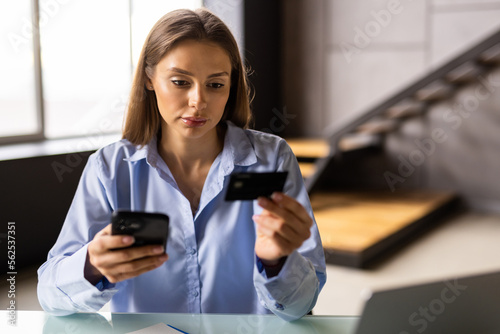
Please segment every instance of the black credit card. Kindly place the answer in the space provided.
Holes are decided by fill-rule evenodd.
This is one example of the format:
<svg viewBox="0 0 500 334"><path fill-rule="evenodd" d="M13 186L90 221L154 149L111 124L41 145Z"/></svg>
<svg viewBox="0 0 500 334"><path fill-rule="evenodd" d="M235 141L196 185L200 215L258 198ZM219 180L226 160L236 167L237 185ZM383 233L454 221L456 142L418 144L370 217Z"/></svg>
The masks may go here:
<svg viewBox="0 0 500 334"><path fill-rule="evenodd" d="M285 172L247 173L239 173L231 174L228 188L225 199L226 201L243 200L252 200L256 199L260 196L270 197L273 192L282 192L284 187L288 172L284 171Z"/></svg>

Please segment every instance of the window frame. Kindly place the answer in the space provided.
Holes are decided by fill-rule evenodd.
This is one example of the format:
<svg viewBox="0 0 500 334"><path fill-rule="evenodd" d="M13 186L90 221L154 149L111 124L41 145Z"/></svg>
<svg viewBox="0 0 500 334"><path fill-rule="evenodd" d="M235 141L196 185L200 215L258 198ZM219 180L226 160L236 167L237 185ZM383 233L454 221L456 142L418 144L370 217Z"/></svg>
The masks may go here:
<svg viewBox="0 0 500 334"><path fill-rule="evenodd" d="M34 27L32 37L33 56L34 64L34 74L35 78L34 82L35 86L35 103L38 131L34 133L0 137L0 145L41 141L45 139L45 125L44 118L43 101L41 59L40 39L39 30L39 5L38 0L31 0L31 13L32 23Z"/></svg>

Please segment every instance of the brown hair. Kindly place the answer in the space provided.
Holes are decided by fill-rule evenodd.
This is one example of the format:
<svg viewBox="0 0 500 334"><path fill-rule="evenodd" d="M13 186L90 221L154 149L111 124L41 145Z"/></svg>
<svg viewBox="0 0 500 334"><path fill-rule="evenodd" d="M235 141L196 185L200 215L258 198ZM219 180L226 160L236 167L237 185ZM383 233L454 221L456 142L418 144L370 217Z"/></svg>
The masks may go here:
<svg viewBox="0 0 500 334"><path fill-rule="evenodd" d="M165 55L179 42L190 39L200 41L204 40L215 43L225 50L228 54L231 62L231 84L229 97L222 117L221 122L228 120L240 127L247 128L252 118L250 107L250 92L246 70L241 59L236 41L227 26L217 16L205 9L198 9L194 11L185 9L180 9L166 14L154 25L149 34L142 49L133 81L123 134L123 138L128 139L131 143L142 146L148 143L154 136L158 134L161 126L161 120L154 91L147 90L146 85L148 78L152 78L156 66Z"/></svg>

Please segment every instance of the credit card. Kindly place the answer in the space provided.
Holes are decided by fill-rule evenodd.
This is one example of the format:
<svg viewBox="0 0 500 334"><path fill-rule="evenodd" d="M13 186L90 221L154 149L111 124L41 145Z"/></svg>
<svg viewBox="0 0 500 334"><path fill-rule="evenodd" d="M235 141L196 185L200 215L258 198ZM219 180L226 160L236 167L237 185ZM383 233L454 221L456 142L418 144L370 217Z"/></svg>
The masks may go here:
<svg viewBox="0 0 500 334"><path fill-rule="evenodd" d="M252 200L256 199L260 196L270 197L274 191L282 192L284 187L288 172L284 171L285 172L272 172L258 173L254 172L250 173L239 173L231 174L228 188L225 199L226 201L245 200Z"/></svg>

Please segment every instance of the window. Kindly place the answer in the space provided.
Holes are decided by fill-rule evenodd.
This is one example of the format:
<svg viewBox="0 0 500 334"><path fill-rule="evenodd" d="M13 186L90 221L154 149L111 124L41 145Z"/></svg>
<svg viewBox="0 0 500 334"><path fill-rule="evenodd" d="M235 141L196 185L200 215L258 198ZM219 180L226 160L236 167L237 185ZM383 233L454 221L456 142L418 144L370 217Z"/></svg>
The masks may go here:
<svg viewBox="0 0 500 334"><path fill-rule="evenodd" d="M131 79L129 25L129 7L127 2L122 0L86 0L82 1L70 1L54 10L52 15L47 15L47 23L40 26L45 124L45 135L49 138L63 137L96 133L107 133L120 130L122 116ZM43 4L40 10L43 16L44 10Z"/></svg>
<svg viewBox="0 0 500 334"><path fill-rule="evenodd" d="M132 61L134 66L136 65L144 42L148 34L154 23L166 13L179 8L186 8L193 9L202 7L203 0L185 0L181 1L175 0L132 0L132 33L131 37L132 43Z"/></svg>
<svg viewBox="0 0 500 334"><path fill-rule="evenodd" d="M177 8L199 8L203 0L189 0L185 1L171 0L24 0L10 1L0 0L0 34L8 37L0 39L0 143L40 138L58 138L120 132L134 69L144 41L152 25L165 13ZM39 12L39 23L32 23L32 12Z"/></svg>
<svg viewBox="0 0 500 334"><path fill-rule="evenodd" d="M20 0L16 1L0 1L0 115L0 137L24 135L31 138L41 136L41 124L37 107L36 77L33 41L33 26L31 22L32 12L30 0Z"/></svg>

